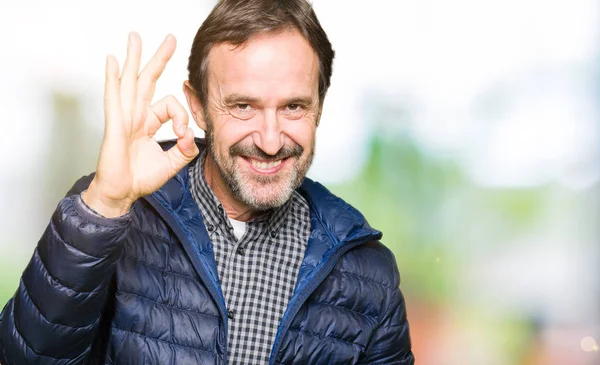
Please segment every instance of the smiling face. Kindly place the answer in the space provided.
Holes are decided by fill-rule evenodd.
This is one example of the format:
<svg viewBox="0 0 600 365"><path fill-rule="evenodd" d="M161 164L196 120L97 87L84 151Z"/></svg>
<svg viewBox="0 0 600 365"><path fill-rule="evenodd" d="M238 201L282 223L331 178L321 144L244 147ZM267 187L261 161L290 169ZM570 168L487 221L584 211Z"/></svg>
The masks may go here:
<svg viewBox="0 0 600 365"><path fill-rule="evenodd" d="M317 55L302 35L293 29L280 32L256 36L243 45L217 44L210 50L208 62L208 98L203 109L190 87L186 87L186 96L198 125L206 131L209 147L209 157L205 164L206 174L217 171L208 183L221 201L231 198L253 211L262 211L282 205L289 199L294 190L301 182L310 166L314 152L316 126L321 110L318 94L319 63ZM230 196L219 196L219 190Z"/></svg>

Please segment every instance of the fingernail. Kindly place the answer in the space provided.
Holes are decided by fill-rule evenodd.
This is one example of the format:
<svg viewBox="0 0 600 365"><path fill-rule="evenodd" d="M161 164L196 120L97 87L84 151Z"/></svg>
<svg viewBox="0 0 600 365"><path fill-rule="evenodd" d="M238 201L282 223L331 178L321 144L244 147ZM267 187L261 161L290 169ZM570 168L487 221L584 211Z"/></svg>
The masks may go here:
<svg viewBox="0 0 600 365"><path fill-rule="evenodd" d="M185 126L181 126L179 129L180 134L183 136L184 136L187 129Z"/></svg>

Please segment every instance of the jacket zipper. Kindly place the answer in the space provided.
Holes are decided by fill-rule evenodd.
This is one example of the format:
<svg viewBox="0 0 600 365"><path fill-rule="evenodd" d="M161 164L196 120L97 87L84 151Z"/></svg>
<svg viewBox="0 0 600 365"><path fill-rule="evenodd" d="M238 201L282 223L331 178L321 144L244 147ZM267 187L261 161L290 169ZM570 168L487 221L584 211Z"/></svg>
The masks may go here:
<svg viewBox="0 0 600 365"><path fill-rule="evenodd" d="M281 321L274 343L268 365L274 365L283 339L288 330L290 325L300 308L309 297L330 273L341 256L342 255L351 249L366 243L369 241L365 240L359 240L361 241L351 242L344 245L335 251L323 265L308 284L304 287L300 293L292 298L289 307Z"/></svg>
<svg viewBox="0 0 600 365"><path fill-rule="evenodd" d="M167 222L181 242L184 249L194 265L195 269L199 272L200 278L209 278L208 274L202 265L198 261L196 253L191 251L192 244L191 244L177 221L173 217L169 211L155 198L151 196L147 196L146 199L159 213ZM223 364L227 365L228 327L228 319L224 305L218 292L213 285L206 285L206 286L216 303L224 323L224 341Z"/></svg>

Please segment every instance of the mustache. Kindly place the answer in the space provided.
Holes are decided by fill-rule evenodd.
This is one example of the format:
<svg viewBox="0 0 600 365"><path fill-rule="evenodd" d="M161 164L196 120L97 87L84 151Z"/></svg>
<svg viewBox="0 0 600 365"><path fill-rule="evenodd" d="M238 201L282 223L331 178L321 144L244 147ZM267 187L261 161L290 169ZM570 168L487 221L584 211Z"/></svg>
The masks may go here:
<svg viewBox="0 0 600 365"><path fill-rule="evenodd" d="M281 148L276 154L272 155L266 153L254 144L243 144L237 143L230 147L229 152L230 156L234 157L236 156L249 157L269 162L283 159L291 157L300 157L304 151L303 147L295 143L290 146L286 145Z"/></svg>

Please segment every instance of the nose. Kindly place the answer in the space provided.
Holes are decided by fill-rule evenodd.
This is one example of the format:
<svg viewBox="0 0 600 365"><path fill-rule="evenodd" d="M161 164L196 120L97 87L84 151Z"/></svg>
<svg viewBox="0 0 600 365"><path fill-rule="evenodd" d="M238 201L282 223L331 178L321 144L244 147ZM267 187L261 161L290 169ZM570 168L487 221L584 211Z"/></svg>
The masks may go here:
<svg viewBox="0 0 600 365"><path fill-rule="evenodd" d="M265 110L263 114L262 120L260 120L257 131L254 135L254 142L256 146L269 155L275 155L284 146L285 140L280 121L278 119L276 111L269 110Z"/></svg>

